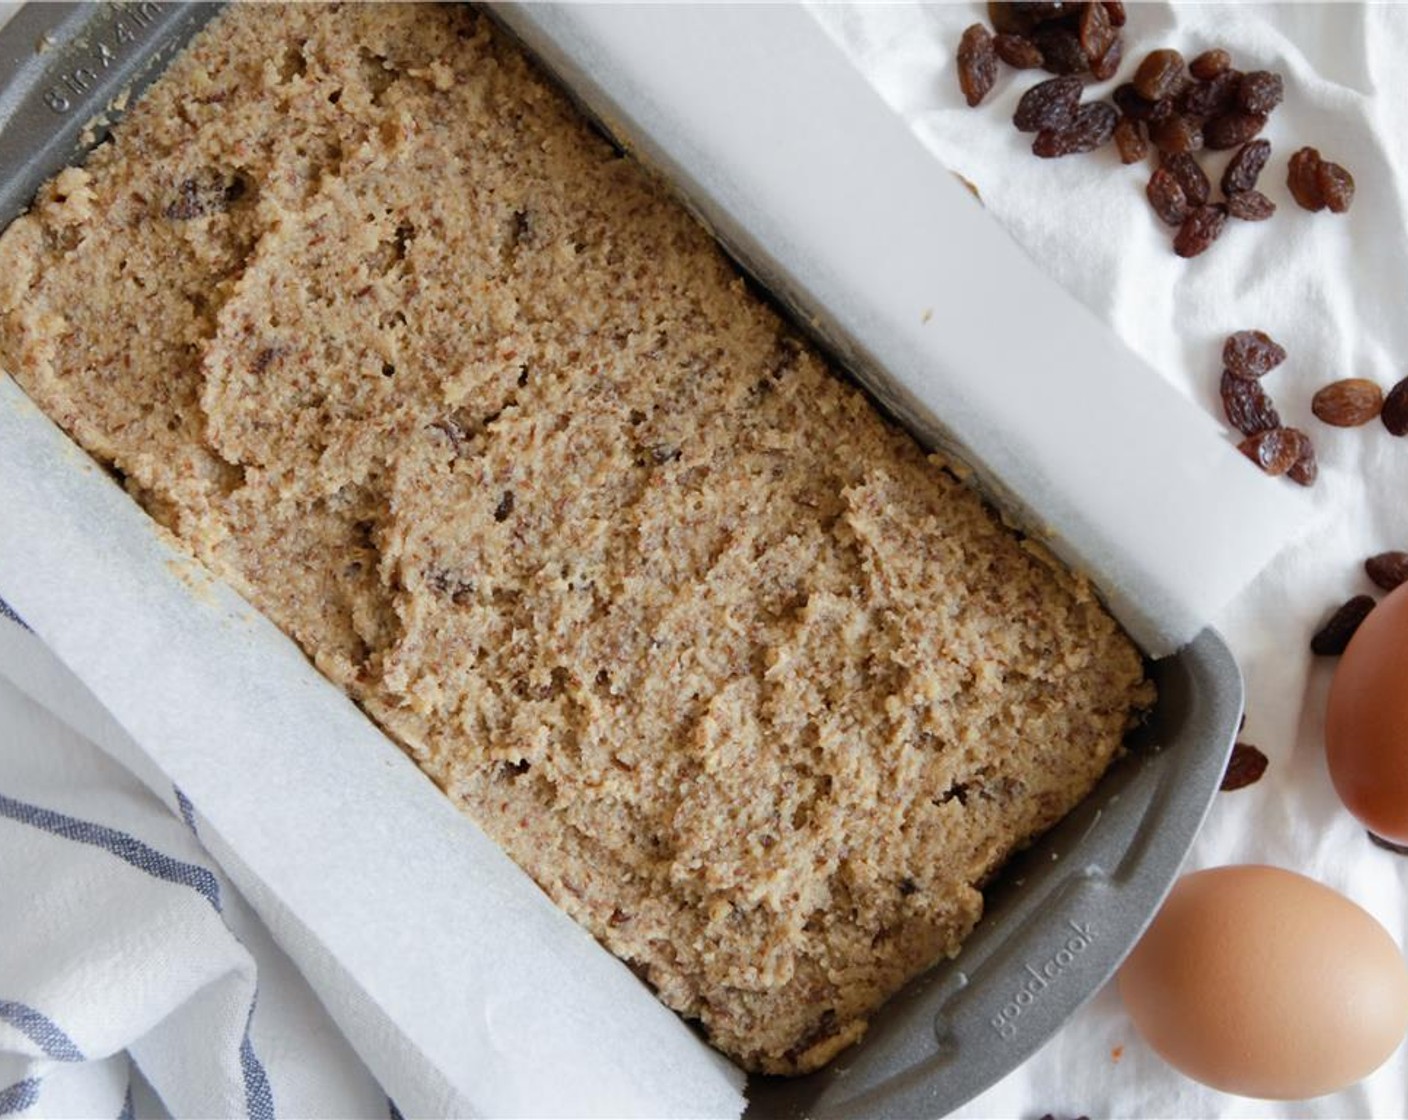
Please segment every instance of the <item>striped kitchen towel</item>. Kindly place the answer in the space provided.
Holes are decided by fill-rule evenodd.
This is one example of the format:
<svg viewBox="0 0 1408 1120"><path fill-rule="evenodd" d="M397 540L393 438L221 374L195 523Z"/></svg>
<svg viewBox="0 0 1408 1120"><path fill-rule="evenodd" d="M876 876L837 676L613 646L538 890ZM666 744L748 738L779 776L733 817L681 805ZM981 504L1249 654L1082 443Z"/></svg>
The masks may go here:
<svg viewBox="0 0 1408 1120"><path fill-rule="evenodd" d="M0 1116L174 1116L196 1117L395 1116L396 1111L333 1024L317 998L201 846L199 811L174 789L155 792L53 714L93 702L8 608L0 603L0 938Z"/></svg>

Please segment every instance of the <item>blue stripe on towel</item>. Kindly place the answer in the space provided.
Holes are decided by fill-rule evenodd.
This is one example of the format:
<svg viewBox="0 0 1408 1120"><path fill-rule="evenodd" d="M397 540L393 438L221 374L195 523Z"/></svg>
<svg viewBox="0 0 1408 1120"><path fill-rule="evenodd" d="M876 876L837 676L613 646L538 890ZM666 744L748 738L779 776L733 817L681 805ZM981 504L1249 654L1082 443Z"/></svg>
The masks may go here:
<svg viewBox="0 0 1408 1120"><path fill-rule="evenodd" d="M218 881L208 869L174 859L122 832L0 795L0 816L74 841L99 847L157 878L190 886L206 898L218 913L222 911ZM69 1037L51 1020L23 1004L0 1000L0 1021L11 1023L40 1047L48 1057L66 1061L82 1061L84 1057ZM276 1120L272 1090L266 1069L255 1052L250 1035L256 1000L252 1000L239 1052L249 1120ZM28 1078L0 1092L0 1117L24 1110L37 1100L40 1081ZM173 786L184 821L195 831L193 806L181 791ZM132 1113L130 1080L120 1120L130 1120Z"/></svg>
<svg viewBox="0 0 1408 1120"><path fill-rule="evenodd" d="M0 1000L0 1020L11 1025L41 1049L46 1056L54 1060L70 1062L83 1062L85 1057L76 1045L59 1026L40 1012L22 1003L9 1000Z"/></svg>
<svg viewBox="0 0 1408 1120"><path fill-rule="evenodd" d="M193 804L180 788L174 785L172 786L182 820L193 834L199 836L195 820Z"/></svg>
<svg viewBox="0 0 1408 1120"><path fill-rule="evenodd" d="M249 1034L257 999L257 993L252 1001L243 1039L240 1048L240 1058L245 1087L247 1113L251 1120L275 1120L276 1116L271 1089L266 1071L256 1054Z"/></svg>
<svg viewBox="0 0 1408 1120"><path fill-rule="evenodd" d="M28 626L18 614L2 599L0 599L0 618L6 619L18 625L25 630L29 630Z"/></svg>
<svg viewBox="0 0 1408 1120"><path fill-rule="evenodd" d="M27 1078L0 1090L0 1116L7 1116L21 1112L33 1105L38 1099L41 1082L39 1078Z"/></svg>
<svg viewBox="0 0 1408 1120"><path fill-rule="evenodd" d="M177 860L158 851L129 835L107 827L15 800L0 794L0 815L58 836L104 849L133 866L157 878L191 887L204 896L218 913L222 908L218 881L209 869Z"/></svg>

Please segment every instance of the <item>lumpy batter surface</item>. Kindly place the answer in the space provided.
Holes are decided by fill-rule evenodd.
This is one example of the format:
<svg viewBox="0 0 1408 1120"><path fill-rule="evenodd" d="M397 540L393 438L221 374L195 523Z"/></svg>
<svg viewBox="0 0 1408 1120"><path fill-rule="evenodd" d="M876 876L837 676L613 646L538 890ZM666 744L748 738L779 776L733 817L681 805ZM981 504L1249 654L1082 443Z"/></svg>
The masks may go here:
<svg viewBox="0 0 1408 1120"><path fill-rule="evenodd" d="M117 473L155 519L284 629L565 909L746 1068L790 1074L815 1068L858 1037L873 1010L909 977L956 950L981 913L979 886L1010 852L1064 815L1095 783L1148 694L1138 653L1083 584L1047 562L839 378L761 302L667 192L598 136L487 19L463 7L235 5L200 36L83 167L62 172L0 240L0 362L74 438Z"/></svg>

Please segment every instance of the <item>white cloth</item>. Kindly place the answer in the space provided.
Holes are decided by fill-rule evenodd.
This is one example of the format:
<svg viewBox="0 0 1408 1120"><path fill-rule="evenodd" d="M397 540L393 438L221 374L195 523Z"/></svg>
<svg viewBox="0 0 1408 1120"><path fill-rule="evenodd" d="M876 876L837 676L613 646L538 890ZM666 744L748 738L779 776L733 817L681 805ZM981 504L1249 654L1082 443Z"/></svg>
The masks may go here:
<svg viewBox="0 0 1408 1120"><path fill-rule="evenodd" d="M186 1117L396 1117L396 1110L331 1022L319 1001L200 844L198 810L170 785L155 792L19 688L15 681L96 737L102 737L85 689L11 618L0 617L0 915L6 916L0 943L0 1116L122 1116L171 1114ZM153 1092L133 1094L132 1068Z"/></svg>
<svg viewBox="0 0 1408 1120"><path fill-rule="evenodd" d="M1318 387L1343 376L1370 377L1387 389L1408 373L1408 44L1408 5L1131 3L1120 75L1086 95L1108 94L1152 48L1174 46L1188 56L1222 45L1242 70L1271 69L1285 75L1286 97L1265 131L1274 151L1258 185L1280 208L1267 223L1232 223L1208 253L1187 262L1172 254L1171 231L1156 220L1143 194L1152 164L1123 167L1113 149L1052 161L1038 160L1010 122L1019 94L1048 75L1002 68L995 88L979 108L968 109L959 92L953 52L964 27L987 18L983 3L930 5L812 5L812 13L939 160L976 185L989 211L1029 253L1184 393L1222 419L1218 394L1221 340L1237 329L1264 329L1287 348L1288 361L1264 380L1285 422L1310 432L1321 457L1314 524L1304 539L1284 551L1216 622L1236 654L1248 685L1245 737L1269 755L1267 775L1254 787L1219 795L1187 866L1266 862L1311 875L1366 907L1403 946L1408 929L1408 860L1375 848L1335 797L1324 766L1321 727L1332 663L1309 656L1307 642L1329 609L1357 592L1376 592L1362 571L1365 556L1408 546L1408 506L1401 498L1408 471L1408 439L1394 439L1376 422L1362 429L1334 430L1312 418L1309 400ZM1107 988L1031 1061L959 1112L968 1116L1360 1116L1408 1116L1408 1062L1402 1048L1372 1077L1353 1089L1309 1102L1259 1103L1207 1090L1172 1071L1142 1043ZM1358 192L1348 215L1311 214L1295 206L1286 187L1286 159L1307 144L1354 173ZM993 307L992 330L1020 322L1021 308ZM1230 153L1202 153L1202 161L1215 185Z"/></svg>

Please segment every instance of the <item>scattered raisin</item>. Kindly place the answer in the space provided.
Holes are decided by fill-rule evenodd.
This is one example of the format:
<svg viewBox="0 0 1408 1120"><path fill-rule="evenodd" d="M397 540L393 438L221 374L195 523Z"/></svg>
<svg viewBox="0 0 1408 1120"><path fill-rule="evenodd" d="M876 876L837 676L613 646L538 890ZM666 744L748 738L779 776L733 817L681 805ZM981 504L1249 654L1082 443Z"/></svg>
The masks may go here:
<svg viewBox="0 0 1408 1120"><path fill-rule="evenodd" d="M1128 116L1122 116L1115 129L1114 138L1123 164L1130 164L1138 162L1148 157L1149 146L1143 123Z"/></svg>
<svg viewBox="0 0 1408 1120"><path fill-rule="evenodd" d="M1263 775L1268 765L1267 756L1255 746L1237 741L1234 746L1220 787L1221 791L1231 791L1243 788L1257 782Z"/></svg>
<svg viewBox="0 0 1408 1120"><path fill-rule="evenodd" d="M1053 158L1091 151L1109 142L1118 121L1118 114L1112 106L1103 102L1093 102L1081 106L1068 126L1061 129L1044 129L1037 134L1032 146L1033 153L1042 158Z"/></svg>
<svg viewBox="0 0 1408 1120"><path fill-rule="evenodd" d="M1076 11L1078 5L1068 0L1018 0L1013 6L1021 13L1027 16L1037 23L1062 19Z"/></svg>
<svg viewBox="0 0 1408 1120"><path fill-rule="evenodd" d="M1017 69L1029 69L1040 68L1043 63L1043 58L1040 50L1032 40L1022 35L1011 33L998 33L994 39L995 54L1004 62Z"/></svg>
<svg viewBox="0 0 1408 1120"><path fill-rule="evenodd" d="M1281 426L1280 418L1271 400L1258 381L1239 378L1224 370L1221 379L1220 392L1227 420L1233 427L1244 435L1251 436L1263 431L1272 430Z"/></svg>
<svg viewBox="0 0 1408 1120"><path fill-rule="evenodd" d="M1371 380L1360 378L1341 379L1323 387L1315 393L1311 405L1313 414L1325 423L1337 427L1355 427L1367 423L1380 414L1384 401L1384 395L1380 386Z"/></svg>
<svg viewBox="0 0 1408 1120"><path fill-rule="evenodd" d="M1152 207L1160 219L1170 226L1182 226L1191 211L1184 191L1171 171L1164 167L1159 167L1154 172L1146 188L1146 193Z"/></svg>
<svg viewBox="0 0 1408 1120"><path fill-rule="evenodd" d="M1092 60L1102 58L1117 40L1119 36L1111 21L1109 13L1102 3L1085 3L1079 22L1079 43L1087 58Z"/></svg>
<svg viewBox="0 0 1408 1120"><path fill-rule="evenodd" d="M1071 75L1083 73L1089 70L1089 59L1081 45L1080 39L1075 31L1062 25L1051 23L1044 23L1033 32L1032 37L1043 54L1043 68L1049 72L1060 75Z"/></svg>
<svg viewBox="0 0 1408 1120"><path fill-rule="evenodd" d="M1377 586L1386 591L1392 591L1408 580L1408 552L1400 551L1388 551L1368 558L1365 562L1364 567L1367 575Z"/></svg>
<svg viewBox="0 0 1408 1120"><path fill-rule="evenodd" d="M1286 477L1304 487L1308 487L1314 484L1318 476L1318 464L1312 448L1307 454L1297 459L1287 471Z"/></svg>
<svg viewBox="0 0 1408 1120"><path fill-rule="evenodd" d="M1269 158L1271 147L1269 141L1261 139L1248 142L1239 149L1227 166L1221 179L1222 191L1229 196L1251 190L1255 187L1260 174Z"/></svg>
<svg viewBox="0 0 1408 1120"><path fill-rule="evenodd" d="M1391 841L1379 836L1371 831L1366 830L1366 834L1371 842L1376 846L1393 853L1400 855L1408 855L1408 846Z"/></svg>
<svg viewBox="0 0 1408 1120"><path fill-rule="evenodd" d="M1202 149L1204 145L1204 137L1201 124L1196 118L1176 113L1172 113L1150 124L1150 139L1160 151L1171 153L1194 152Z"/></svg>
<svg viewBox="0 0 1408 1120"><path fill-rule="evenodd" d="M1199 164L1189 153L1165 153L1160 160L1161 166L1170 171L1178 181L1190 206L1195 207L1205 205L1209 200L1211 193L1211 184Z"/></svg>
<svg viewBox="0 0 1408 1120"><path fill-rule="evenodd" d="M165 216L170 219L186 221L201 216L206 212L201 200L199 185L195 179L186 179L180 185L178 198L165 208Z"/></svg>
<svg viewBox="0 0 1408 1120"><path fill-rule="evenodd" d="M1260 221L1268 219L1275 214L1276 206L1266 195L1256 190L1249 190L1230 195L1226 203L1229 216L1243 221Z"/></svg>
<svg viewBox="0 0 1408 1120"><path fill-rule="evenodd" d="M1286 359L1286 351L1264 332L1257 330L1243 330L1230 335L1224 343L1223 356L1224 367L1235 376L1250 379L1260 378L1281 364Z"/></svg>
<svg viewBox="0 0 1408 1120"><path fill-rule="evenodd" d="M1291 465L1287 470L1286 475L1290 480L1304 487L1312 486L1318 477L1318 462L1312 441L1308 435L1298 429L1288 428L1284 430L1293 442L1295 450L1295 456Z"/></svg>
<svg viewBox="0 0 1408 1120"><path fill-rule="evenodd" d="M1394 436L1402 436L1408 433L1408 377L1393 386L1385 396L1380 416L1382 422L1387 430Z"/></svg>
<svg viewBox="0 0 1408 1120"><path fill-rule="evenodd" d="M1296 202L1302 207L1313 212L1324 209L1326 203L1319 175L1321 160L1318 150L1305 146L1291 156L1288 169L1288 187Z"/></svg>
<svg viewBox="0 0 1408 1120"><path fill-rule="evenodd" d="M1178 108L1186 114L1205 119L1223 112L1236 108L1236 98L1240 73L1234 70L1228 70L1208 81L1192 83L1178 96Z"/></svg>
<svg viewBox="0 0 1408 1120"><path fill-rule="evenodd" d="M1227 215L1225 207L1218 205L1204 205L1193 210L1185 220L1174 239L1174 251L1179 257L1190 258L1203 253L1220 235L1226 223Z"/></svg>
<svg viewBox="0 0 1408 1120"><path fill-rule="evenodd" d="M1037 21L1026 10L1013 3L990 0L987 6L989 17L995 30L1000 33L1025 35L1031 31Z"/></svg>
<svg viewBox="0 0 1408 1120"><path fill-rule="evenodd" d="M977 106L992 88L997 77L997 60L992 35L983 24L975 23L965 30L960 41L957 54L957 66L960 85L967 103L971 107Z"/></svg>
<svg viewBox="0 0 1408 1120"><path fill-rule="evenodd" d="M1321 195L1330 211L1334 213L1344 213L1349 209L1354 197L1355 185L1353 178L1346 169L1335 163L1322 160L1317 170L1317 177Z"/></svg>
<svg viewBox="0 0 1408 1120"><path fill-rule="evenodd" d="M226 179L217 172L211 172L201 179L190 178L182 181L177 198L165 207L164 214L168 219L186 221L226 211L246 193L246 182L240 178Z"/></svg>
<svg viewBox="0 0 1408 1120"><path fill-rule="evenodd" d="M1090 70L1092 77L1099 81L1105 81L1114 77L1118 70L1122 59L1122 41L1117 37L1111 45L1101 57L1091 59Z"/></svg>
<svg viewBox="0 0 1408 1120"><path fill-rule="evenodd" d="M1058 77L1043 81L1027 90L1020 99L1013 118L1014 125L1021 132L1038 132L1044 129L1057 129L1067 127L1074 118L1083 88L1081 80L1074 77Z"/></svg>
<svg viewBox="0 0 1408 1120"><path fill-rule="evenodd" d="M1343 653L1357 629L1375 606L1375 600L1367 595L1359 595L1352 598L1339 607L1312 637L1310 647L1314 654L1324 656L1335 656Z"/></svg>
<svg viewBox="0 0 1408 1120"><path fill-rule="evenodd" d="M1185 80L1184 60L1178 51L1171 49L1161 49L1150 52L1139 66L1132 80L1135 91L1148 100L1156 101L1175 95L1181 88Z"/></svg>
<svg viewBox="0 0 1408 1120"><path fill-rule="evenodd" d="M1228 69L1232 63L1228 51L1219 48L1215 48L1203 52L1194 58L1188 65L1188 69L1193 76L1201 81L1209 81Z"/></svg>
<svg viewBox="0 0 1408 1120"><path fill-rule="evenodd" d="M1246 438L1238 444L1238 449L1268 475L1278 476L1286 473L1296 460L1301 449L1300 441L1290 434L1294 429L1278 428L1260 432Z"/></svg>
<svg viewBox="0 0 1408 1120"><path fill-rule="evenodd" d="M1203 134L1206 145L1210 150L1227 150L1243 145L1259 134L1266 125L1267 115L1233 111L1219 114L1209 119L1203 127Z"/></svg>
<svg viewBox="0 0 1408 1120"><path fill-rule="evenodd" d="M1252 114L1269 114L1282 102L1284 94L1284 87L1281 75L1266 71L1252 71L1243 75L1238 88L1238 103L1245 112Z"/></svg>
<svg viewBox="0 0 1408 1120"><path fill-rule="evenodd" d="M1112 97L1117 107L1126 115L1136 120L1147 122L1162 120L1173 112L1172 102L1167 100L1153 101L1141 96L1130 83L1123 83L1114 90Z"/></svg>
<svg viewBox="0 0 1408 1120"><path fill-rule="evenodd" d="M1109 16L1111 24L1116 28L1123 27L1127 20L1126 4L1122 0L1103 0L1103 4Z"/></svg>
<svg viewBox="0 0 1408 1120"><path fill-rule="evenodd" d="M256 375L264 373L275 360L280 357L282 348L277 346L267 346L259 349L256 353L251 366L252 373Z"/></svg>
<svg viewBox="0 0 1408 1120"><path fill-rule="evenodd" d="M493 513L494 521L502 523L512 514L515 503L515 497L513 491L504 491L500 500Z"/></svg>

